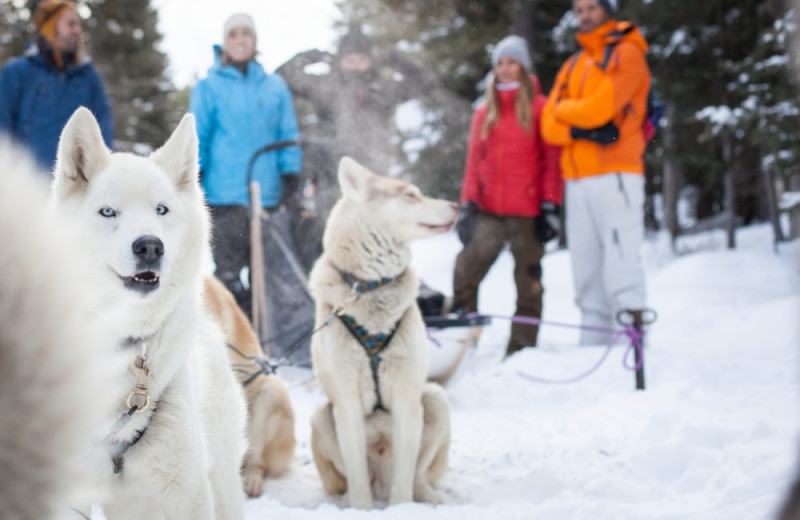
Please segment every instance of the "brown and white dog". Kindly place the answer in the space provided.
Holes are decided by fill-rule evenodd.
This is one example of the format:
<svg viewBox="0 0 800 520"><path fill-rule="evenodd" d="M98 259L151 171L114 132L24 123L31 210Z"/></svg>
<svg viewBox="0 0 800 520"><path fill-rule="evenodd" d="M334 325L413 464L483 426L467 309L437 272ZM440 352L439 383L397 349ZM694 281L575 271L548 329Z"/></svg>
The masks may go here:
<svg viewBox="0 0 800 520"><path fill-rule="evenodd" d="M263 491L265 476L278 477L286 471L292 459L296 442L294 434L294 413L286 386L278 377L262 370L263 366L257 360L264 360L260 344L246 316L237 305L233 296L219 280L213 277L207 277L204 284L205 298L211 314L223 331L229 350L229 357L235 373L245 392L248 408L248 448L243 467L244 490L251 497L259 497Z"/></svg>
<svg viewBox="0 0 800 520"><path fill-rule="evenodd" d="M434 487L447 471L450 436L449 401L440 385L425 382L428 374L428 346L425 327L416 299L420 281L411 267L410 241L448 231L456 219L457 207L451 202L425 198L417 187L400 180L376 175L346 156L340 162L338 176L343 196L332 209L324 235L324 252L310 274L310 287L316 303L316 328L328 323L312 339L312 361L315 374L329 402L318 409L312 417L311 449L326 492L347 494L345 505L365 509L372 508L373 498L395 503L412 501L442 502Z"/></svg>

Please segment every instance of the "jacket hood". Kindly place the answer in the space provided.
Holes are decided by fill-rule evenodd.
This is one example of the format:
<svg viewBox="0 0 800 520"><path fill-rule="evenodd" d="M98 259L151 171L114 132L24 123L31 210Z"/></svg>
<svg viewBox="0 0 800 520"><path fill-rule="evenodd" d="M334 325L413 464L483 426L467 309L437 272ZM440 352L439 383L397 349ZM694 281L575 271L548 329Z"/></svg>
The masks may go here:
<svg viewBox="0 0 800 520"><path fill-rule="evenodd" d="M589 33L576 33L576 38L581 47L588 53L595 57L603 53L606 45L610 44L623 42L630 43L640 49L644 55L648 49L648 45L646 40L637 26L630 22L618 22L612 19L608 21Z"/></svg>

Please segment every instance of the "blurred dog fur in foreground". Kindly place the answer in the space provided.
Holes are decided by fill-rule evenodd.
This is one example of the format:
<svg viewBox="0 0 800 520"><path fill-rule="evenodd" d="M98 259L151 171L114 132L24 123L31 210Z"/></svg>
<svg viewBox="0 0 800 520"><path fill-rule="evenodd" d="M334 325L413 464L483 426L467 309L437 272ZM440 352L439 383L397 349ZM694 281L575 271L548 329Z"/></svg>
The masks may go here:
<svg viewBox="0 0 800 520"><path fill-rule="evenodd" d="M47 199L46 173L39 171L27 154L6 141L0 144L0 318L0 495L0 515L7 520L47 520L78 517L70 507L102 500L103 490L92 478L93 459L103 456L102 441L110 425L107 420L112 414L118 381L126 367L116 352L113 326L116 321L99 284L94 282L93 256L76 231L77 223L52 216Z"/></svg>

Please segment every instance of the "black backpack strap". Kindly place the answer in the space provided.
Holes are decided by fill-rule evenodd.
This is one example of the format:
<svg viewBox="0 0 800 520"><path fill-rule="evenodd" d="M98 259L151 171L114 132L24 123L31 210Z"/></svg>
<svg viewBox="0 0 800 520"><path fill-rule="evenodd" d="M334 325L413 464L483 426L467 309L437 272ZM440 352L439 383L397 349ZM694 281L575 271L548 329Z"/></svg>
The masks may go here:
<svg viewBox="0 0 800 520"><path fill-rule="evenodd" d="M615 29L607 35L613 39L606 45L604 50L603 61L598 65L601 70L605 71L609 63L614 50L623 37L633 31L637 27L631 23L630 25L621 30Z"/></svg>
<svg viewBox="0 0 800 520"><path fill-rule="evenodd" d="M606 45L604 50L603 61L598 65L601 70L605 71L607 67L614 50L618 42L619 41L615 41Z"/></svg>
<svg viewBox="0 0 800 520"><path fill-rule="evenodd" d="M564 92L567 88L571 76L579 58L583 50L579 50L572 55L570 59L569 65L563 82L559 87L558 101L564 98Z"/></svg>

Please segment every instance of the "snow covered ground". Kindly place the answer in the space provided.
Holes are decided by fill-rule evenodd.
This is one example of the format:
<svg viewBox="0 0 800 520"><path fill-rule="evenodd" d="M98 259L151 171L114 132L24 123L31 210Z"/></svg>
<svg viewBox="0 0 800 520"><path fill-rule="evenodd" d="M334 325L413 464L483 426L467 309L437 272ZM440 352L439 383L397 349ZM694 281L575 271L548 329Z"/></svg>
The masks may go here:
<svg viewBox="0 0 800 520"><path fill-rule="evenodd" d="M324 494L309 451L309 416L324 398L305 371L285 371L296 411L298 446L293 466L283 479L267 481L265 496L247 502L247 519L366 518L403 519L631 519L756 520L773 518L800 459L800 403L800 244L785 245L775 254L768 226L757 226L739 231L737 251L725 250L722 235L705 234L681 245L696 252L675 258L662 237L648 241L645 251L650 299L660 318L651 331L646 357L647 391L635 392L633 374L622 367L623 348L616 348L598 371L575 385L536 384L518 375L522 372L548 378L570 378L590 368L603 354L603 349L576 346L577 331L543 326L538 349L527 349L502 363L509 324L497 321L485 330L465 372L447 388L452 407L452 438L450 468L442 486L447 505L408 504L363 512L338 509L338 499ZM544 256L545 320L577 323L579 314L574 305L568 251L555 251ZM432 287L450 293L451 273L460 245L453 233L414 244L415 266ZM483 313L512 314L515 296L510 253L504 252L483 283L479 304Z"/></svg>

